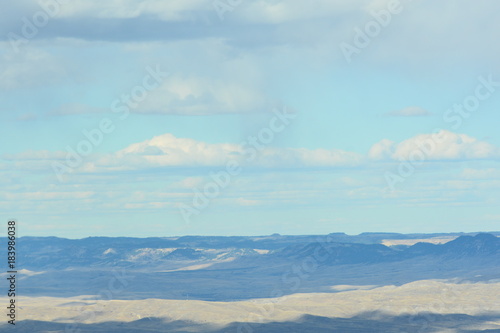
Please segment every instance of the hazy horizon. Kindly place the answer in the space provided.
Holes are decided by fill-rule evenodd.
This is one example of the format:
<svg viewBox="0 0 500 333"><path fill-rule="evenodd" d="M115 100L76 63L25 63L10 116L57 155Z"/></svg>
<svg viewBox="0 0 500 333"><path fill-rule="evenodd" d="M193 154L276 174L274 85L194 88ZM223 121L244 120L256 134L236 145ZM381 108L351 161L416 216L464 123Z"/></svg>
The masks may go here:
<svg viewBox="0 0 500 333"><path fill-rule="evenodd" d="M217 234L196 234L174 235L154 235L152 234L144 236L134 236L116 235L112 236L102 235L94 235L79 237L68 237L56 235L23 235L19 237L52 237L76 240L95 237L114 238L168 238L191 237L261 237L282 236L324 236L330 234L344 234L348 236L358 236L364 234L384 234L407 235L427 235L440 234L444 235L465 234L500 233L500 228L499 230L473 231L460 231L438 232L415 232L403 233L388 231L368 231L360 233L347 233L334 231L326 234L317 234L313 233L309 234L283 234L279 233L265 234L233 234L229 235Z"/></svg>

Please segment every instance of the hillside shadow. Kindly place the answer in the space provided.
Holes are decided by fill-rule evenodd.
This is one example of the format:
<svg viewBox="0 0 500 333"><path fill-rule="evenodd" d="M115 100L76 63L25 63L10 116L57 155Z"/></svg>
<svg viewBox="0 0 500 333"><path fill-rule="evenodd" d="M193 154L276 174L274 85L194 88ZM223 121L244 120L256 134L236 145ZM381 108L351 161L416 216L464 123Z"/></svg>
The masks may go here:
<svg viewBox="0 0 500 333"><path fill-rule="evenodd" d="M241 260L223 265L215 265L209 269L163 272L126 270L126 284L119 293L112 294L113 299L141 299L154 298L183 300L187 298L208 301L231 301L270 297L274 290L280 290L285 294L319 292L336 292L330 288L335 285L373 285L382 286L393 285L397 286L420 280L437 279L474 282L487 281L500 278L500 259L485 258L475 258L445 261L440 257L426 257L397 262L369 264L335 265L318 265L314 270L304 271L304 261L278 261L271 263ZM24 296L34 296L70 297L84 295L96 295L102 290L106 290L110 282L115 280L115 271L111 269L74 269L76 270L50 271L31 276L24 276L22 282ZM299 266L300 271L294 271Z"/></svg>
<svg viewBox="0 0 500 333"><path fill-rule="evenodd" d="M208 333L280 333L284 332L299 333L324 333L328 332L351 333L363 332L378 333L411 333L438 332L444 329L451 329L457 333L485 332L489 333L500 332L500 328L493 328L488 323L500 320L500 314L491 315L473 316L462 314L442 314L423 313L416 315L391 316L380 312L370 312L361 314L351 318L332 318L317 316L305 315L295 321L256 323L232 323L222 328L208 324L204 325L185 321L177 321L167 322L159 318L145 318L130 322L115 321L91 324L80 324L76 325L61 323L28 320L19 322L16 326L16 332L62 333L75 332L107 332L111 333L154 332L183 333L193 332ZM0 332L12 331L12 327L0 326ZM474 330L469 327L480 327L483 326L484 330Z"/></svg>

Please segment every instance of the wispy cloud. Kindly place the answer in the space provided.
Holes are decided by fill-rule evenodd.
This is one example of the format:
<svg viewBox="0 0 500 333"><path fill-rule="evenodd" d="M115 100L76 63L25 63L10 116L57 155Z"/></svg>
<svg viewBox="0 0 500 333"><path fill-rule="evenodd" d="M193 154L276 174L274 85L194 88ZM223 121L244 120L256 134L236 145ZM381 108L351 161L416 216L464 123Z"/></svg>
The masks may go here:
<svg viewBox="0 0 500 333"><path fill-rule="evenodd" d="M165 114L198 115L229 113L261 112L267 109L266 105L269 105L269 98L258 89L255 84L242 82L241 80L201 77L184 77L176 76L168 80L148 97L140 107L131 111L135 113L148 114Z"/></svg>
<svg viewBox="0 0 500 333"><path fill-rule="evenodd" d="M385 115L393 117L415 117L430 116L431 114L430 112L426 110L419 107L413 106L409 107L407 107L402 109L389 112L385 114Z"/></svg>
<svg viewBox="0 0 500 333"><path fill-rule="evenodd" d="M74 103L72 104L64 104L48 113L49 116L56 116L75 115L82 114L103 113L111 111L105 108L95 107L83 104Z"/></svg>

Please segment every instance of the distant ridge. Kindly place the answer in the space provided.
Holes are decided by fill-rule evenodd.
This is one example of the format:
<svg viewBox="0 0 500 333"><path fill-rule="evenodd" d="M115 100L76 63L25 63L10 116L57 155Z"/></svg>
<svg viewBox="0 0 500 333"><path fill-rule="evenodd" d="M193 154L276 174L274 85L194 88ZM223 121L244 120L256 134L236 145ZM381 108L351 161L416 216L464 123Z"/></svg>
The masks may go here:
<svg viewBox="0 0 500 333"><path fill-rule="evenodd" d="M444 251L450 254L461 255L491 255L500 253L500 238L488 233L481 233L474 236L461 236L454 240L449 242L442 245Z"/></svg>
<svg viewBox="0 0 500 333"><path fill-rule="evenodd" d="M436 244L421 242L402 250L399 250L379 244L333 243L326 244L316 243L293 245L275 253L279 257L287 257L293 259L303 258L313 256L321 249L329 253L328 259L323 263L328 264L343 264L372 263L403 260L423 256L433 255L434 256L446 256L446 258L477 257L477 256L486 257L500 254L500 238L488 233L481 233L474 236L461 236L451 241L444 244Z"/></svg>
<svg viewBox="0 0 500 333"><path fill-rule="evenodd" d="M452 240L443 244L417 243L411 246L406 245L386 246L380 243L388 234L350 236L343 234L316 236L304 235L300 236L208 237L198 236L178 237L126 238L94 237L74 240L51 237L19 238L19 266L23 281L25 295L49 295L57 297L65 296L88 295L89 290L96 293L109 287L110 281L125 279L129 283L123 292L113 296L120 299L153 298L183 299L187 297L202 300L229 300L270 297L276 284L286 294L301 292L331 292L332 285L400 285L412 281L430 279L452 279L456 281L500 281L500 239L491 234L447 235L441 239ZM413 241L433 241L434 235L415 234L413 239L408 235L403 236L395 234L394 239L409 239Z"/></svg>
<svg viewBox="0 0 500 333"><path fill-rule="evenodd" d="M263 260L275 258L279 260L298 259L313 255L318 246L326 246L329 252L328 259L323 263L328 265L358 263L372 263L402 260L419 256L436 255L452 258L496 255L500 253L500 238L488 233L482 233L470 235L462 235L455 239L444 244L417 243L412 246L387 247L381 244L382 240L389 238L410 239L411 235L387 233L364 233L357 236L350 236L343 233L333 233L328 235L318 236L308 235L288 236L284 235L256 236L235 236L231 237L213 236L158 237L142 238L120 237L90 237L82 239L69 239L53 237L23 237L19 239L19 264L26 269L40 269L102 266L143 265L145 261L151 264L167 261L207 261L254 256ZM434 238L436 234L412 234L417 239ZM445 234L448 236L457 234Z"/></svg>

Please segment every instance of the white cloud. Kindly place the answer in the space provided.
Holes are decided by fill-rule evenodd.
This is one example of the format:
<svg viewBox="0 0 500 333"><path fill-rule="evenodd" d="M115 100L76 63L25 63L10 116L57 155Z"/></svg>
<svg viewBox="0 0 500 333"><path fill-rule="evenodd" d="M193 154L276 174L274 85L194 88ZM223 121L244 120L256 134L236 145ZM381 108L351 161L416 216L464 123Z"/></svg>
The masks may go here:
<svg viewBox="0 0 500 333"><path fill-rule="evenodd" d="M429 134L421 134L398 143L385 139L373 145L368 155L373 159L386 159L388 158L396 160L458 160L495 159L500 157L500 149L492 144L482 141L464 134L457 134L446 130L442 130L437 133Z"/></svg>
<svg viewBox="0 0 500 333"><path fill-rule="evenodd" d="M116 156L119 159L126 159L132 162L140 162L147 165L166 166L178 166L182 165L201 166L223 165L228 157L232 154L242 154L242 149L239 145L233 144L210 144L192 139L182 138L178 138L168 133L153 138L140 143L133 144L117 153Z"/></svg>
<svg viewBox="0 0 500 333"><path fill-rule="evenodd" d="M83 170L88 172L122 170L136 170L152 168L178 166L198 167L213 166L225 166L228 161L234 160L243 165L255 167L280 168L323 167L354 166L359 164L364 159L360 154L334 149L330 150L324 149L309 150L302 148L284 148L266 147L259 151L250 145L244 146L240 144L223 143L212 144L186 138L178 138L171 134L167 133L142 142L133 144L114 154L104 156L86 164ZM250 158L254 154L247 153L249 149L255 152L255 158Z"/></svg>
<svg viewBox="0 0 500 333"><path fill-rule="evenodd" d="M373 159L386 159L391 157L391 156L394 152L395 142L387 139L384 139L379 142L375 144L371 147L369 151L368 156Z"/></svg>
<svg viewBox="0 0 500 333"><path fill-rule="evenodd" d="M262 146L260 150L251 144L217 143L213 144L188 138L180 138L168 133L134 144L114 153L102 154L93 154L84 158L84 164L75 170L92 173L132 170L136 171L166 167L225 167L228 161L236 161L242 166L257 168L276 168L297 169L311 167L340 167L367 166L368 158L373 161L430 160L476 160L500 158L500 149L492 144L478 140L465 134L458 134L443 130L435 134L421 134L398 143L385 139L373 145L366 156L353 152L336 149L311 149ZM53 152L47 151L28 151L15 154L5 154L1 157L8 166L21 170L51 170L51 161L65 162L67 153L62 151ZM200 182L200 178L192 178L176 185L185 188L189 188ZM463 174L473 178L471 170Z"/></svg>

